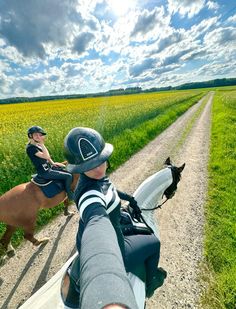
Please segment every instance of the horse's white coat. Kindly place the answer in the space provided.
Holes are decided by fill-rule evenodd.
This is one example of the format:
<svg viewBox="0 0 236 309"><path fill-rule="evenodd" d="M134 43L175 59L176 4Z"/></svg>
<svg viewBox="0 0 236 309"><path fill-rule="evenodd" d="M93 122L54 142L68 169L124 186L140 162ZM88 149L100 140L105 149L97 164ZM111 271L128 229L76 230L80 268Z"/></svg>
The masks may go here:
<svg viewBox="0 0 236 309"><path fill-rule="evenodd" d="M170 168L165 168L152 175L145 180L141 184L134 193L133 195L138 204L141 209L151 209L158 205L161 201L163 196L164 191L170 186L173 180L171 170ZM153 230L158 239L159 237L160 239L159 230L154 218L154 210L152 211L143 211L142 214L144 218L147 223Z"/></svg>
<svg viewBox="0 0 236 309"><path fill-rule="evenodd" d="M77 254L73 255L55 275L33 295L19 308L22 309L47 309L51 308L60 309L67 309L68 307L64 306L60 296L61 280L66 270ZM134 193L134 196L137 201L140 208L150 209L158 205L162 198L165 190L173 182L171 170L169 168L165 168L149 177L140 185ZM144 309L145 303L145 283L131 273L128 273L137 303L139 309ZM159 231L153 215L153 211L143 211L142 214L147 223L154 231L156 236L159 238Z"/></svg>

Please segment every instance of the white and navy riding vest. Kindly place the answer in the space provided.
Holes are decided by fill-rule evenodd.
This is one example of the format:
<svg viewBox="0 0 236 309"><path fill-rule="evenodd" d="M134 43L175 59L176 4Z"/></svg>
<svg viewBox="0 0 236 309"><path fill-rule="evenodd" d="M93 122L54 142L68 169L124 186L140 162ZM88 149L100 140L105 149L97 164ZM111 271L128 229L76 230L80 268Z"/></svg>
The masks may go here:
<svg viewBox="0 0 236 309"><path fill-rule="evenodd" d="M84 174L81 174L80 179L76 188L75 193L75 198L76 204L80 214L79 230L77 236L77 244L78 252L80 249L80 243L81 239L85 226L87 222L87 218L91 218L91 216L98 215L106 216L108 215L117 235L118 241L122 254L124 253L124 238L121 230L120 223L120 215L121 201L116 189L107 176L99 180L92 179L88 177Z"/></svg>

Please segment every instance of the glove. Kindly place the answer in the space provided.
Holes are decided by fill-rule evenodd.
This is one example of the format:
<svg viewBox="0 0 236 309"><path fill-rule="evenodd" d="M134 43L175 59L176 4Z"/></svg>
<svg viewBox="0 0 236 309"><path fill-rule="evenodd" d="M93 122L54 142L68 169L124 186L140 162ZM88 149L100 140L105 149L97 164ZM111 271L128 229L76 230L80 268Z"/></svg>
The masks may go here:
<svg viewBox="0 0 236 309"><path fill-rule="evenodd" d="M141 219L141 213L142 213L137 203L137 202L134 197L132 197L129 202L130 207L133 209L132 215L134 219L138 220L140 223Z"/></svg>

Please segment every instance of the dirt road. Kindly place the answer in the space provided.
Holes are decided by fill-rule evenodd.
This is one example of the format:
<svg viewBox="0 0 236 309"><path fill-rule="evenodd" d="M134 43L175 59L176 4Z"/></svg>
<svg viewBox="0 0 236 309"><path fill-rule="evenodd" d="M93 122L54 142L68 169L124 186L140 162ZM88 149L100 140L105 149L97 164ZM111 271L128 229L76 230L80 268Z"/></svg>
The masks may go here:
<svg viewBox="0 0 236 309"><path fill-rule="evenodd" d="M160 265L168 271L168 277L163 287L157 290L153 297L147 302L147 309L153 309L198 308L198 301L201 287L198 281L199 265L202 258L202 251L204 216L203 209L206 197L207 179L207 170L209 139L211 115L211 105L213 93L208 96L207 103L203 100L196 104L164 132L112 174L111 178L119 189L132 193L145 178L162 167L164 160L169 156L178 165L186 163L182 179L175 197L166 203L161 210L156 211L156 218L160 227L161 241L161 258ZM75 239L78 223L78 214L71 217L60 216L39 233L44 236L48 236L52 239L46 246L35 249L29 242L24 242L17 251L17 255L0 268L0 309L13 309L17 308L55 274L58 270L75 251Z"/></svg>

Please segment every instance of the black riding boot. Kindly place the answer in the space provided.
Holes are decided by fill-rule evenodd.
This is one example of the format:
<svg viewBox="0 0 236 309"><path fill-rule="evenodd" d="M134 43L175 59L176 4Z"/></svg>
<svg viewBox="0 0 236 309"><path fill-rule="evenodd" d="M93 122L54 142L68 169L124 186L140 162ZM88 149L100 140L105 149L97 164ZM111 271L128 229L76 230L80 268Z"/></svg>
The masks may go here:
<svg viewBox="0 0 236 309"><path fill-rule="evenodd" d="M164 281L167 276L167 272L162 268L160 267L158 268L157 268L156 272L153 276L146 284L146 297L148 298L152 297L156 289L160 287L164 284Z"/></svg>

